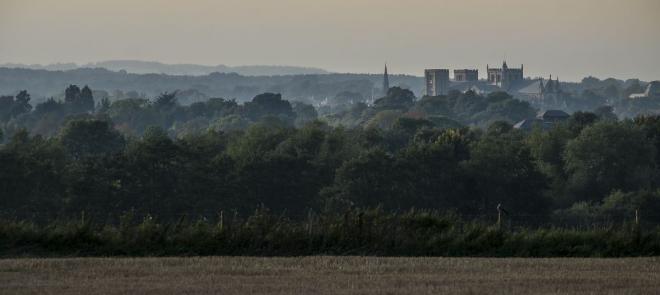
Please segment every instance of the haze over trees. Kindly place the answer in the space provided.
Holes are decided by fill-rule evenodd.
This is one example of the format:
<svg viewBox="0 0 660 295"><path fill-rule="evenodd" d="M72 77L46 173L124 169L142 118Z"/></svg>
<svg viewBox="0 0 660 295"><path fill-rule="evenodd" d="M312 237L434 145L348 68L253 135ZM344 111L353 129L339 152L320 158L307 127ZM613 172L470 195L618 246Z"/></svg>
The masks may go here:
<svg viewBox="0 0 660 295"><path fill-rule="evenodd" d="M344 111L359 112L363 110L361 104L371 104L380 98L382 75L360 74L317 74L265 76L246 76L233 73L213 73L196 76L185 76L158 74L135 74L124 71L115 72L102 68L84 68L62 71L36 70L0 67L0 93L16 96L19 91L29 89L33 105L44 102L52 97L56 100L65 100L66 94L63 90L74 81L79 85L90 85L97 103L106 98L109 102L123 99L155 97L162 93L177 91L177 101L182 105L189 105L196 102L203 102L215 97L221 97L239 102L245 102L262 93L280 93L286 100L300 102L314 106L320 115L330 115ZM602 80L592 77L586 77L579 83L561 82L562 96L553 108L562 109L570 113L578 111L594 112L603 107L611 107L611 112L621 118L633 118L641 114L652 114L660 112L660 99L629 99L630 94L643 93L648 83L637 79L619 80L610 78ZM423 98L424 78L404 75L390 75L391 85L411 91L416 97ZM354 116L346 119L343 123L349 125L356 124ZM479 106L482 104L474 102L461 107ZM426 107L432 107L435 102L429 101ZM445 120L442 116L435 120Z"/></svg>
<svg viewBox="0 0 660 295"><path fill-rule="evenodd" d="M0 147L0 185L2 216L45 220L84 213L88 216L115 218L129 212L171 220L182 214L193 216L213 216L222 210L248 214L258 207L299 219L310 211L337 214L358 208L380 208L390 213L419 208L449 211L466 216L488 216L501 203L516 216L528 216L527 223L564 222L580 216L629 216L637 210L652 212L660 208L658 152L660 121L656 115L619 121L607 107L593 112L575 112L569 119L547 130L523 131L512 127L512 123L536 114L530 105L501 92L482 96L472 92L452 92L445 96L416 98L412 91L395 86L371 105L355 101L357 94L344 93L336 97L345 104L329 112L300 102L290 102L277 93L261 93L245 103L218 98L183 106L178 101L179 92L164 92L152 99L136 97L116 100L96 99L91 87L71 85L64 90L64 101L51 99L32 107L28 91L1 98L3 143Z"/></svg>
<svg viewBox="0 0 660 295"><path fill-rule="evenodd" d="M51 97L59 99L64 97L63 89L74 81L79 85L88 85L97 91L95 98L99 99L105 97L115 100L128 98L153 97L163 92L171 92L179 90L179 102L184 105L207 100L213 97L222 97L242 102L251 100L256 95L267 92L279 93L291 100L300 101L312 104L320 104L327 98L334 97L340 92L346 91L358 94L365 99L370 99L373 95L374 85L379 85L383 75L357 74L316 74L265 76L245 76L234 73L220 73L216 72L199 76L186 76L155 74L134 74L126 72L115 72L100 68L92 69L86 68L63 71L54 71L6 68L0 67L0 93L15 94L18 90L28 89L39 103ZM400 75L391 75L393 85L406 85L418 93L424 83L419 77Z"/></svg>

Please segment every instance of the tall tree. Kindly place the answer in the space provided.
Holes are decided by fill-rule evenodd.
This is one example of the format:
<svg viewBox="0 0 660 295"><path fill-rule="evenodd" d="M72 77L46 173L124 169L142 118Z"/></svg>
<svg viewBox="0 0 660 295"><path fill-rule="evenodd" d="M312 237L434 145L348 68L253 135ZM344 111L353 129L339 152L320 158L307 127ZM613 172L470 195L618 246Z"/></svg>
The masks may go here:
<svg viewBox="0 0 660 295"><path fill-rule="evenodd" d="M79 102L81 110L86 111L84 112L92 111L94 108L94 100L92 91L86 84L82 89L80 95L80 102Z"/></svg>
<svg viewBox="0 0 660 295"><path fill-rule="evenodd" d="M12 117L15 117L21 114L27 113L31 111L32 107L29 102L31 98L29 93L25 90L21 90L16 96L10 112Z"/></svg>
<svg viewBox="0 0 660 295"><path fill-rule="evenodd" d="M76 85L71 85L65 89L65 103L70 104L76 104L76 103L80 97L81 93L81 92L80 88Z"/></svg>
<svg viewBox="0 0 660 295"><path fill-rule="evenodd" d="M162 110L169 109L170 109L176 106L177 102L177 92L175 91L173 92L166 92L161 94L155 99L154 104L155 107Z"/></svg>
<svg viewBox="0 0 660 295"><path fill-rule="evenodd" d="M565 168L569 178L569 187L577 200L583 200L600 201L608 194L614 190L634 190L648 187L653 175L652 171L655 159L655 151L651 142L640 129L631 124L626 122L618 124L614 122L603 121L585 128L578 137L570 142L566 148L565 161Z"/></svg>
<svg viewBox="0 0 660 295"><path fill-rule="evenodd" d="M467 195L469 199L475 200L475 209L485 213L494 211L499 202L516 213L540 213L547 209L548 202L543 193L547 186L546 179L536 166L530 150L523 142L521 136L516 130L506 133L490 133L481 138L471 149L471 157L467 164L468 172L474 183L471 187L472 193Z"/></svg>
<svg viewBox="0 0 660 295"><path fill-rule="evenodd" d="M98 120L74 120L68 122L61 132L59 138L68 155L75 159L80 159L86 157L115 153L121 151L125 144L125 140L118 132L114 130L109 122Z"/></svg>
<svg viewBox="0 0 660 295"><path fill-rule="evenodd" d="M92 111L94 108L94 101L91 89L86 85L82 90L76 85L70 85L65 91L65 103L68 107L69 111L75 113L83 113Z"/></svg>

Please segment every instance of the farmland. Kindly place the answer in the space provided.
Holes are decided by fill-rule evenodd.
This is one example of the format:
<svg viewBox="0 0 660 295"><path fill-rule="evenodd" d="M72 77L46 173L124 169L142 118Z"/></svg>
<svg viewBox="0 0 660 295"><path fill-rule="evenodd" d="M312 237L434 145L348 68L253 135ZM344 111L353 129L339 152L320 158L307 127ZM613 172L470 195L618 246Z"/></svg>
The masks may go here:
<svg viewBox="0 0 660 295"><path fill-rule="evenodd" d="M282 258L232 257L124 258L25 258L0 260L0 293L5 294L244 294L434 294L441 293L464 294L483 293L510 294L514 293L559 294L589 293L594 294L654 294L660 287L660 258L621 258L613 259L591 258L405 258L310 256Z"/></svg>

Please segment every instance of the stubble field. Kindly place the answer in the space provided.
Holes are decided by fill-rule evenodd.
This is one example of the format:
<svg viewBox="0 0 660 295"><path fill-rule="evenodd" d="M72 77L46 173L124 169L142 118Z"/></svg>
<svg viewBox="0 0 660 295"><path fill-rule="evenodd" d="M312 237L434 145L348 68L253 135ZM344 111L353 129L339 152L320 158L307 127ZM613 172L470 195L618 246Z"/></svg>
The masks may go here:
<svg viewBox="0 0 660 295"><path fill-rule="evenodd" d="M0 293L5 294L316 294L484 294L657 294L660 290L660 258L585 259L579 258L423 258L337 257L319 256L284 258L230 257L151 258L74 258L52 259L0 259Z"/></svg>

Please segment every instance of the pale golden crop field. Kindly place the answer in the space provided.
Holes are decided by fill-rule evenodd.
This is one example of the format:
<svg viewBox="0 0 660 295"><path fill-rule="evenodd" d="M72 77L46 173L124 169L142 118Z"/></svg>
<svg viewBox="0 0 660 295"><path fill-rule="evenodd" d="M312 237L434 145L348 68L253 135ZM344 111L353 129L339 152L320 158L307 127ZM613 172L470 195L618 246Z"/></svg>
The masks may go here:
<svg viewBox="0 0 660 295"><path fill-rule="evenodd" d="M319 256L284 258L225 257L162 258L76 258L54 259L0 259L0 293L5 294L311 294L315 295L330 294L660 294L660 258L583 259L579 258L422 258L338 257Z"/></svg>

